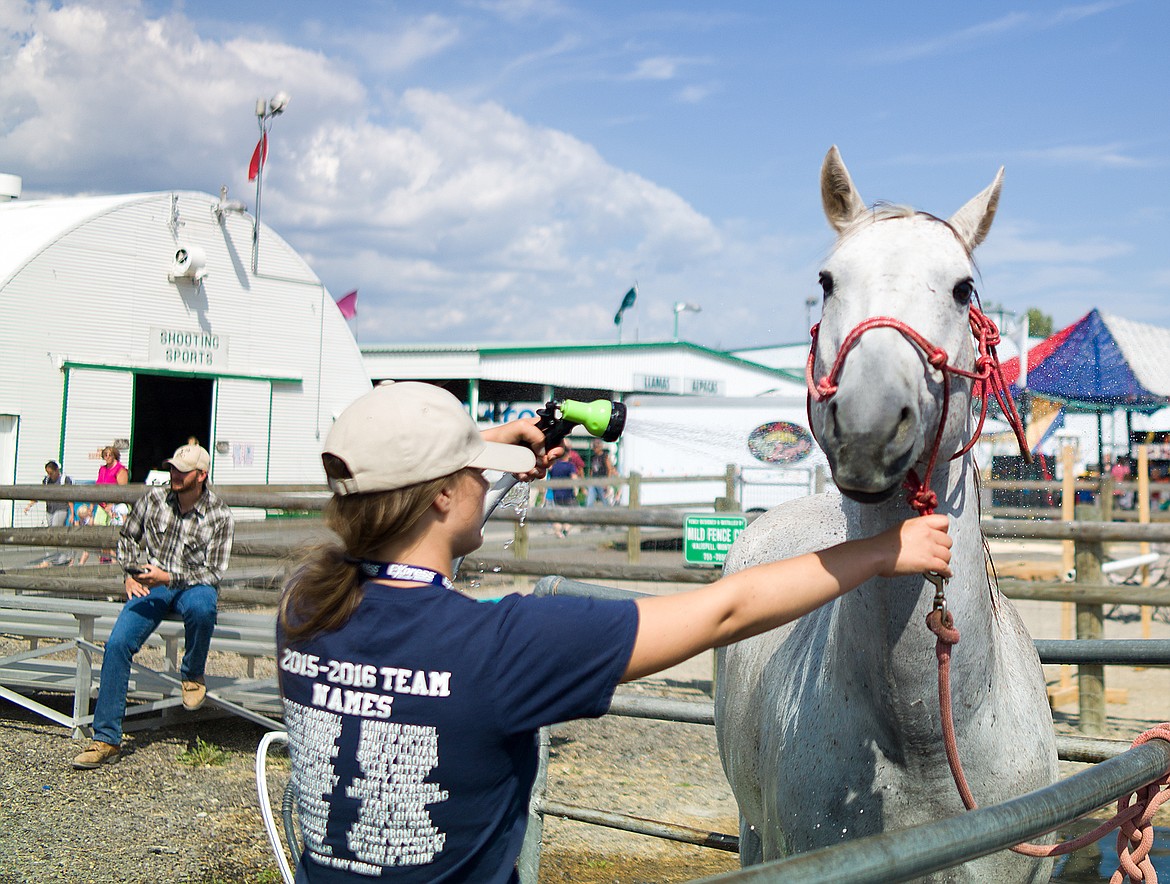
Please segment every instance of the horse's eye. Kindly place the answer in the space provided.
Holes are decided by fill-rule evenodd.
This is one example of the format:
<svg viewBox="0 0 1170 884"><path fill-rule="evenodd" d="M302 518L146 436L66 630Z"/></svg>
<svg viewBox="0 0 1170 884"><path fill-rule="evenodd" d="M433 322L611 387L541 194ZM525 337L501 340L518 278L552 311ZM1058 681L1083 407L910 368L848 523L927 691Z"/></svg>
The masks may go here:
<svg viewBox="0 0 1170 884"><path fill-rule="evenodd" d="M953 289L952 294L956 302L961 305L967 305L975 291L973 280L969 278L966 278L957 283Z"/></svg>
<svg viewBox="0 0 1170 884"><path fill-rule="evenodd" d="M826 299L832 295L834 285L832 275L825 271L819 273L819 283L822 288L823 294Z"/></svg>

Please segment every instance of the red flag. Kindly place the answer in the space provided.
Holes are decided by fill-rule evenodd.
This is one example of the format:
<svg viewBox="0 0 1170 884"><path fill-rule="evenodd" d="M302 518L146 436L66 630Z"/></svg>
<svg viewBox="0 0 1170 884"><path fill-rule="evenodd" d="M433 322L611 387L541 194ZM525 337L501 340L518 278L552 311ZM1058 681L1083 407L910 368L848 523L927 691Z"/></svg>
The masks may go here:
<svg viewBox="0 0 1170 884"><path fill-rule="evenodd" d="M263 134L254 151L250 161L248 177L249 181L255 180L257 177L263 164L266 163L268 150L267 139L266 133Z"/></svg>
<svg viewBox="0 0 1170 884"><path fill-rule="evenodd" d="M353 319L356 315L356 310L357 290L353 290L345 295L336 302L339 309L345 319L348 320Z"/></svg>

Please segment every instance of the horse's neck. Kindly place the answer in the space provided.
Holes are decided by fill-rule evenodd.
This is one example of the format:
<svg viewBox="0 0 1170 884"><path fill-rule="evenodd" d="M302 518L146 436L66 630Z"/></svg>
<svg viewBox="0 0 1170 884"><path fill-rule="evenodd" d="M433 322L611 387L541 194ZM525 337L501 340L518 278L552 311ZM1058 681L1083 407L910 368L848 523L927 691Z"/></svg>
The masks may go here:
<svg viewBox="0 0 1170 884"><path fill-rule="evenodd" d="M948 605L962 633L964 645L986 647L985 633L993 627L993 598L988 586L983 540L979 524L978 490L974 464L969 456L942 464L933 475L932 487L938 496L937 512L951 517L953 579L948 580L945 590ZM895 645L918 644L933 646L935 640L923 621L932 604L935 587L922 577L888 579L876 578L839 600L838 628L854 643L868 643L870 652L857 655L863 666L890 659ZM861 536L871 535L899 524L913 514L900 495L893 500L877 506L849 503L846 510L851 526Z"/></svg>

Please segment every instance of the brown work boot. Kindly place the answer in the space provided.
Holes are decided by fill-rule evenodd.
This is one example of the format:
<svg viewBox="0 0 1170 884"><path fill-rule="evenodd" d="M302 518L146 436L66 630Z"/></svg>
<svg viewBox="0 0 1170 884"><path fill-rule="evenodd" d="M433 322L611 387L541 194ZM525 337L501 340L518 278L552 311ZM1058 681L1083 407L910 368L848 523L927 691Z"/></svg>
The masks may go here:
<svg viewBox="0 0 1170 884"><path fill-rule="evenodd" d="M189 711L194 711L201 707L205 699L206 693L206 688L203 679L201 678L197 680L184 680L182 683L182 702L185 709Z"/></svg>
<svg viewBox="0 0 1170 884"><path fill-rule="evenodd" d="M120 746L94 740L88 748L73 759L72 765L73 769L93 769L105 764L117 763L121 756Z"/></svg>

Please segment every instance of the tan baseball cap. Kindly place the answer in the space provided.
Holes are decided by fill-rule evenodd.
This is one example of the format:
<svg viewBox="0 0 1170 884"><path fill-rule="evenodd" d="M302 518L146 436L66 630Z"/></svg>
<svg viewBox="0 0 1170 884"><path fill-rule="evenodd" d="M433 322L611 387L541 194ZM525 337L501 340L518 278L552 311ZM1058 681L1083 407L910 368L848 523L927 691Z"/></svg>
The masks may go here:
<svg viewBox="0 0 1170 884"><path fill-rule="evenodd" d="M474 422L456 397L436 385L417 382L383 382L344 409L327 435L323 451L344 461L352 476L347 479L329 479L330 487L338 496L392 490L449 475L469 466L518 474L533 469L536 455L527 447L484 441Z"/></svg>
<svg viewBox="0 0 1170 884"><path fill-rule="evenodd" d="M182 472L188 472L192 470L200 470L206 472L210 470L210 457L208 451L201 446L188 444L178 448L172 457L165 462Z"/></svg>

